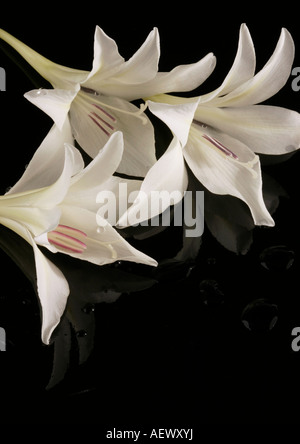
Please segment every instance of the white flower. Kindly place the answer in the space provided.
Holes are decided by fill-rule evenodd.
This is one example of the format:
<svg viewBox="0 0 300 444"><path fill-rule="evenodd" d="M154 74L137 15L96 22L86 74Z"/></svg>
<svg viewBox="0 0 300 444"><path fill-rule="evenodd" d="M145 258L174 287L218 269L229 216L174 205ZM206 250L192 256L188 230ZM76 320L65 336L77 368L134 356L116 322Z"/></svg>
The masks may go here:
<svg viewBox="0 0 300 444"><path fill-rule="evenodd" d="M124 156L117 171L142 178L156 161L153 126L143 110L144 106L139 109L131 101L162 93L192 90L203 82L211 73L215 65L215 58L211 53L195 64L178 66L168 73L158 72L158 63L160 55L159 35L155 27L138 51L126 62L119 53L115 41L110 38L97 26L95 31L93 64L90 72L65 67L51 62L0 28L0 37L15 49L46 79L52 84L54 90L32 90L24 96L48 114L61 129L66 119L69 118L75 138L84 150L93 158L104 145L112 133L119 130L123 132L125 145Z"/></svg>
<svg viewBox="0 0 300 444"><path fill-rule="evenodd" d="M237 54L232 67L221 86L213 92L199 97L187 99L166 94L152 97L148 104L150 110L169 126L174 135L182 143L181 158L178 150L170 165L165 180L169 182L169 177L175 174L179 177L183 177L185 169L184 160L197 178L210 192L221 195L232 195L244 201L249 207L256 225L274 225L274 221L266 207L262 193L262 181L260 163L257 153L275 155L294 151L300 147L300 115L295 111L273 106L256 104L269 98L283 87L290 75L294 54L293 40L287 30L283 29L274 53L263 68L255 76L255 52L247 26L241 25L240 36ZM164 158L171 153L166 152L150 170L141 188L146 188L150 177L152 182L158 181L165 172ZM126 213L121 220L122 223L127 218ZM132 207L128 210L132 212L136 209ZM181 170L180 175L176 168Z"/></svg>
<svg viewBox="0 0 300 444"><path fill-rule="evenodd" d="M72 140L71 130L67 121L61 132L55 124L36 152L20 180L5 195L0 197L0 223L11 229L31 244L34 252L37 278L37 288L42 310L42 341L47 344L64 311L69 293L69 286L61 271L40 251L38 244L46 247L53 252L59 252L100 265L111 263L117 260L127 260L156 266L156 261L135 249L107 222L99 229L96 218L97 205L96 197L100 190L117 189L116 184L122 180L112 176L121 159L123 151L123 141L121 132L115 133L94 160L85 168L79 151L67 142Z"/></svg>

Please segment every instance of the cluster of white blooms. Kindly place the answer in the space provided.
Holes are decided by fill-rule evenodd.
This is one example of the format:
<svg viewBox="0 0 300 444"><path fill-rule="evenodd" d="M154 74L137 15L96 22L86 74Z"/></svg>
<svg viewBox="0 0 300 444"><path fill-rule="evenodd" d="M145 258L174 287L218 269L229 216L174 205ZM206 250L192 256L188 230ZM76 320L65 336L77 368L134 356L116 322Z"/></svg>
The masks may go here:
<svg viewBox="0 0 300 444"><path fill-rule="evenodd" d="M155 260L132 247L114 227L121 228L134 224L137 214L145 214L144 219L151 219L166 210L168 202L163 206L150 205L153 193L166 192L173 196L172 205L180 202L188 189L190 171L201 187L217 195L229 195L239 199L248 206L255 225L275 225L264 201L259 154L284 154L298 149L300 141L300 115L293 110L260 104L278 92L289 79L294 58L294 43L288 31L283 28L275 50L260 72L255 72L256 57L252 40L247 26L243 24L240 29L237 53L232 66L220 87L204 95L185 97L181 93L189 93L199 87L212 73L216 64L215 56L210 53L196 63L178 66L169 72L159 72L160 44L158 30L153 29L139 50L127 61L120 55L116 43L97 26L94 39L94 56L91 71L72 69L50 61L5 31L0 29L0 38L10 45L42 76L52 85L52 89L36 89L26 93L25 97L53 119L53 126L36 152L21 178L0 200L0 223L17 233L32 245L35 257L38 292L42 308L42 340L47 344L64 311L69 293L69 286L63 274L40 250L40 246L100 265L120 260L132 261L153 266L158 265ZM99 211L102 193L113 192L119 202L122 198L120 191L126 186L126 192L135 192L136 198L128 205L120 205L114 223L105 218L105 211ZM158 159L156 154L155 133L151 114L159 118L169 129L173 139ZM80 151L74 146L75 142L92 158L85 167Z"/></svg>

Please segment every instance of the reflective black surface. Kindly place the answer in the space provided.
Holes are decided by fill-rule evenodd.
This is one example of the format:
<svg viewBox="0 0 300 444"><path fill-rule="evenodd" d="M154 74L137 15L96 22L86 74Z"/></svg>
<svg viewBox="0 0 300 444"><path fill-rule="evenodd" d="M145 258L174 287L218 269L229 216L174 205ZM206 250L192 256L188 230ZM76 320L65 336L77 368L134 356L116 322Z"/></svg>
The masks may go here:
<svg viewBox="0 0 300 444"><path fill-rule="evenodd" d="M288 160L263 165L265 191L276 209L273 215L276 224L274 228L254 227L249 224L232 228L240 255L228 250L217 240L206 225L197 259L184 262L173 259L182 246L182 231L180 227L170 227L161 233L143 240L129 238L133 245L160 261L157 270L131 263L118 263L100 268L58 255L53 260L62 269L70 284L71 292L66 313L55 333L53 343L46 347L40 340L40 312L35 290L35 274L31 247L2 226L0 232L0 250L2 289L0 295L0 326L6 330L7 350L0 354L1 368L1 420L9 424L97 424L101 439L111 428L156 427L194 428L199 437L202 424L273 424L298 422L297 405L299 395L300 353L292 349L292 329L300 325L299 281L299 247L298 198L300 158L297 153ZM17 29L8 15L1 25L50 58L74 67L79 47L78 63L75 67L88 69L92 55L92 39L96 22L117 40L124 55L131 55L133 45L136 50L153 26L158 26L161 34L162 69L170 69L177 64L193 62L212 49L218 58L216 75L206 83L207 92L218 85L230 67L236 50L240 21L197 31L178 19L170 29L165 18L150 17L142 25L132 21L117 27L113 20L87 19L76 27L76 33L66 33L62 20L57 22L55 34L53 26L36 23L31 30L24 23ZM3 125L1 132L1 194L17 181L33 153L51 126L51 121L22 97L23 93L32 88L32 83L1 51L0 66L5 66L7 77L7 91L1 94L0 106ZM270 55L278 38L281 26L286 26L300 46L300 37L297 22L269 23L268 33L259 23L247 22L256 46L258 62L261 66ZM300 111L299 95L288 85L270 103ZM206 211L215 214L221 210L220 199L207 193L205 201ZM228 197L228 204L239 214L240 203ZM184 42L182 52L177 51L180 42ZM48 31L48 45L42 39ZM300 62L297 51L294 66ZM72 44L69 53L62 49Z"/></svg>

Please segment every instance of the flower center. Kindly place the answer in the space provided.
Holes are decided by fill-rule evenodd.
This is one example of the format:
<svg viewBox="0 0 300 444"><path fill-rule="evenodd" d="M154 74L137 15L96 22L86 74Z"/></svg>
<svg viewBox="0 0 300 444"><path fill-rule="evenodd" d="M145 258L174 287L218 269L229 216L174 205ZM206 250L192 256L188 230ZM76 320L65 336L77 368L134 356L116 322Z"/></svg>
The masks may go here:
<svg viewBox="0 0 300 444"><path fill-rule="evenodd" d="M87 235L83 232L77 229L64 225L58 225L56 229L48 233L48 241L52 244L61 248L67 251L75 253L82 253L87 247L84 241Z"/></svg>
<svg viewBox="0 0 300 444"><path fill-rule="evenodd" d="M254 155L253 159L246 162L244 162L232 151L215 138L202 131L209 126L199 121L193 119L193 123L199 127L204 128L201 131L201 137L206 140L211 148L217 149L219 153L220 153L228 159L239 164L241 166L245 168L250 171L254 178L256 178L257 174L253 167L259 160L259 157L256 155Z"/></svg>
<svg viewBox="0 0 300 444"><path fill-rule="evenodd" d="M141 104L139 109L136 111L131 111L111 105L100 100L101 94L94 90L83 86L81 86L81 90L84 94L84 96L79 94L78 97L80 97L88 102L88 116L101 130L105 135L109 137L116 129L117 120L113 113L115 112L133 116L141 120L143 125L147 123L147 118L142 115L146 108L147 108L147 104Z"/></svg>

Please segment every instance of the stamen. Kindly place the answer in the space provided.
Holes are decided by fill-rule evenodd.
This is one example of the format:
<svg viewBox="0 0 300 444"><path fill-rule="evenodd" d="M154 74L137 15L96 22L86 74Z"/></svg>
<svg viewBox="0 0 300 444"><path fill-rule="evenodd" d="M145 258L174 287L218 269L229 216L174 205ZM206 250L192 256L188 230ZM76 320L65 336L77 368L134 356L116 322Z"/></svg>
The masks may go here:
<svg viewBox="0 0 300 444"><path fill-rule="evenodd" d="M111 135L97 120L90 114L87 116L90 117L93 122L109 137ZM96 115L96 118L97 116L100 120L100 117ZM95 115L95 113L92 114Z"/></svg>
<svg viewBox="0 0 300 444"><path fill-rule="evenodd" d="M114 247L109 243L105 245L107 246L106 247L110 250L112 257L112 259L117 259L118 256L116 251Z"/></svg>
<svg viewBox="0 0 300 444"><path fill-rule="evenodd" d="M104 114L108 117L114 122L116 122L116 119L104 109L97 104L92 104Z"/></svg>
<svg viewBox="0 0 300 444"><path fill-rule="evenodd" d="M200 121L194 120L193 119L193 123L203 128L207 128L207 125L204 123Z"/></svg>
<svg viewBox="0 0 300 444"><path fill-rule="evenodd" d="M87 247L83 241L87 235L83 231L64 225L59 225L56 229L48 233L48 241L52 244L61 248L67 251L75 253L82 253Z"/></svg>
<svg viewBox="0 0 300 444"><path fill-rule="evenodd" d="M89 98L89 100L93 105L114 122L117 120L105 109L113 110L122 113L131 115L141 119L144 125L148 121L146 117L141 115L147 108L147 103L141 103L138 111L129 111L125 109L119 108L100 101L98 97L104 96L103 95L92 89L85 87L81 86L81 91L88 94L82 94L80 98ZM97 102L95 103L92 96L97 96Z"/></svg>
<svg viewBox="0 0 300 444"><path fill-rule="evenodd" d="M240 166L244 167L249 170L254 178L258 177L257 176L257 172L252 167L259 161L259 157L256 155L254 155L253 159L247 162L243 162L239 160L238 156L235 154L220 142L216 139L206 134L202 134L202 137L208 141L215 147L223 153L226 157L230 158L231 161L237 162Z"/></svg>
<svg viewBox="0 0 300 444"><path fill-rule="evenodd" d="M147 124L147 119L146 117L141 115L146 109L148 104L144 103L140 105L140 109L137 111L133 111L133 112L123 109L115 107L112 106L105 103L103 103L104 107L124 114L131 115L134 117L141 119L143 124ZM116 119L112 116L103 108L98 105L100 104L97 104L102 102L98 102L98 103L93 103L93 105L103 112L115 122L116 122Z"/></svg>
<svg viewBox="0 0 300 444"><path fill-rule="evenodd" d="M230 150L226 147L220 142L216 139L206 134L203 134L202 137L207 140L226 155L233 158L233 159L238 160L238 156L236 155Z"/></svg>
<svg viewBox="0 0 300 444"><path fill-rule="evenodd" d="M91 94L98 96L99 94L99 93L91 88L86 87L82 86L81 85L80 89L85 92Z"/></svg>

